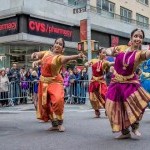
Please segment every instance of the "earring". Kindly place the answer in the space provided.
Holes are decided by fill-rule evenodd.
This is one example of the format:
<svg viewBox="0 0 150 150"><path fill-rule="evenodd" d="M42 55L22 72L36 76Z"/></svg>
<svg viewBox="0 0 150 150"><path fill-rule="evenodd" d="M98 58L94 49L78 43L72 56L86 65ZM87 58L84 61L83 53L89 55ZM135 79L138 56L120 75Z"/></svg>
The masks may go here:
<svg viewBox="0 0 150 150"><path fill-rule="evenodd" d="M128 43L128 46L131 46L133 43L131 39Z"/></svg>

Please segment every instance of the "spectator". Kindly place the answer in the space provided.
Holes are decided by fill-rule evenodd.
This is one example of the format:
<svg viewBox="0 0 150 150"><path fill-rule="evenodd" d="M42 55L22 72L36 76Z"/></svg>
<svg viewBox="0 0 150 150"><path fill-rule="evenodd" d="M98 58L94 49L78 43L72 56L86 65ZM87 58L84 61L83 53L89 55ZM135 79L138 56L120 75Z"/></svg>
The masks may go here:
<svg viewBox="0 0 150 150"><path fill-rule="evenodd" d="M85 104L86 97L86 93L88 88L88 79L87 68L85 67L81 70L80 75L80 88L81 90L80 91L81 99L80 103Z"/></svg>
<svg viewBox="0 0 150 150"><path fill-rule="evenodd" d="M26 76L25 74L26 78L26 82L27 81L29 85L29 89L28 98L32 100L33 92L33 83L30 81L32 81L32 77L31 72L34 70L30 69L26 72Z"/></svg>
<svg viewBox="0 0 150 150"><path fill-rule="evenodd" d="M37 92L38 94L38 82L39 78L38 77L38 73L36 71L32 71L32 75L31 73L32 77L33 89L33 97L32 97L35 108L37 110L38 97Z"/></svg>
<svg viewBox="0 0 150 150"><path fill-rule="evenodd" d="M19 69L18 69L16 64L13 64L11 69L10 70L8 74L9 81L11 82L11 87L10 92L12 100L14 104L14 105L18 105L19 102L18 99L20 92L20 74Z"/></svg>
<svg viewBox="0 0 150 150"><path fill-rule="evenodd" d="M5 69L4 68L1 70L0 79L0 101L3 107L5 104L7 107L8 103L8 90L9 80L6 73Z"/></svg>
<svg viewBox="0 0 150 150"><path fill-rule="evenodd" d="M65 98L69 98L69 72L67 71L65 71L63 77L64 75L64 84L65 94Z"/></svg>
<svg viewBox="0 0 150 150"><path fill-rule="evenodd" d="M69 94L70 92L70 98L68 98L72 101L73 96L74 98L74 92L75 94L74 90L75 92L75 83L74 85L75 81L75 76L72 70L70 70L69 73L69 81L70 89ZM74 104L74 101L73 102Z"/></svg>
<svg viewBox="0 0 150 150"><path fill-rule="evenodd" d="M27 96L28 82L26 80L26 72L25 67L22 67L21 71L20 69L20 74L21 88L21 94L20 103L25 103L26 105L27 101Z"/></svg>
<svg viewBox="0 0 150 150"><path fill-rule="evenodd" d="M105 78L107 86L109 86L109 85L111 81L112 75L114 71L114 67L112 66L108 69L110 70L106 72L106 74Z"/></svg>
<svg viewBox="0 0 150 150"><path fill-rule="evenodd" d="M73 72L75 76L74 87L75 103L80 103L79 92L80 94L80 83L79 85L80 75L79 70L76 68L74 68Z"/></svg>

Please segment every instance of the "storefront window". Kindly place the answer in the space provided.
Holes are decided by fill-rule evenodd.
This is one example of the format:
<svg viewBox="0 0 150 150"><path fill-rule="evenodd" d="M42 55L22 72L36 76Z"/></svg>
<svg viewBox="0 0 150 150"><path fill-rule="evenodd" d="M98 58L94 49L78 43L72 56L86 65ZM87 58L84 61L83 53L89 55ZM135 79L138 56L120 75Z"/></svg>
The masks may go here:
<svg viewBox="0 0 150 150"><path fill-rule="evenodd" d="M8 68L6 67L11 68L13 63L16 63L19 68L25 66L27 68L31 68L31 67L33 60L31 60L31 55L33 52L49 50L52 46L53 45L31 45L33 46L27 45L10 45L4 46L0 45L0 68ZM72 48L67 48L66 46L65 50L64 55L73 55L78 53L78 51L77 50ZM3 58L1 57L2 55L3 57Z"/></svg>
<svg viewBox="0 0 150 150"><path fill-rule="evenodd" d="M40 47L39 51L43 51L48 50L53 46L50 45L40 45Z"/></svg>
<svg viewBox="0 0 150 150"><path fill-rule="evenodd" d="M9 64L10 61L10 58L8 54L9 54L9 46L6 46L0 45L0 69L3 68L9 67L10 66L10 62Z"/></svg>
<svg viewBox="0 0 150 150"><path fill-rule="evenodd" d="M9 52L10 58L10 65L13 65L11 64L15 63L19 66L17 67L21 67L24 66L28 68L29 67L31 67L32 60L31 59L31 54L36 51L39 51L39 46L35 45L37 46L10 46L10 54Z"/></svg>

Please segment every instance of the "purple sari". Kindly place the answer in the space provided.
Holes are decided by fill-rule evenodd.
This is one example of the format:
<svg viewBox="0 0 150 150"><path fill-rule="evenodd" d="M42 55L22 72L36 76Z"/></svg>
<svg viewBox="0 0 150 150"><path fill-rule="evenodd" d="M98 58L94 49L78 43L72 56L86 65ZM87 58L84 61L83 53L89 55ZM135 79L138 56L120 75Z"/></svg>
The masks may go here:
<svg viewBox="0 0 150 150"><path fill-rule="evenodd" d="M138 60L139 62L137 55L137 51L133 51L125 54L124 52L119 53L116 58L114 67L115 71L114 76L113 74L112 80L107 92L106 97L106 110L112 127L112 131L114 132L118 132L123 130L127 128L137 121L139 121L142 117L142 115L150 99L150 95L141 87L140 83L137 78L135 72L136 67L139 65ZM124 68L124 63L125 63L129 64L128 65L125 70Z"/></svg>

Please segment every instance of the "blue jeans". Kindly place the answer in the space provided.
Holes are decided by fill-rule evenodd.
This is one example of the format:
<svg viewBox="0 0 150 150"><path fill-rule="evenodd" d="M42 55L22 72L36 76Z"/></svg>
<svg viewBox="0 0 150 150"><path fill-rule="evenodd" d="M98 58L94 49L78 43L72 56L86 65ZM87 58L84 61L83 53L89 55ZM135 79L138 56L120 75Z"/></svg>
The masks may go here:
<svg viewBox="0 0 150 150"><path fill-rule="evenodd" d="M11 87L10 92L10 96L15 106L16 105L18 104L19 94L20 96L20 86L18 82L11 82L10 89Z"/></svg>

